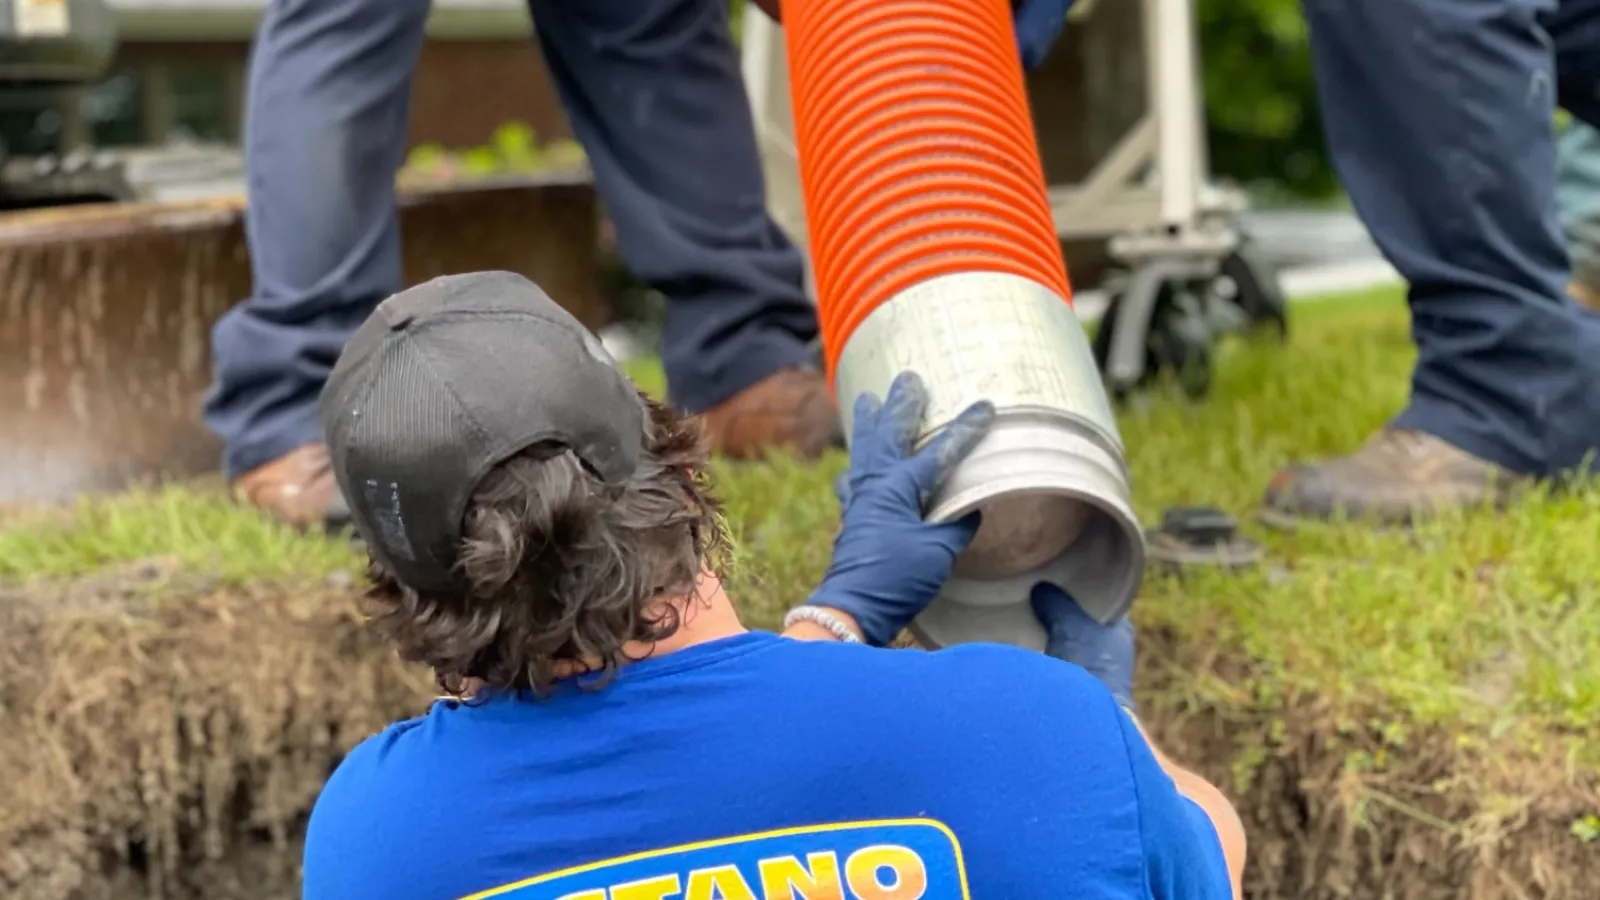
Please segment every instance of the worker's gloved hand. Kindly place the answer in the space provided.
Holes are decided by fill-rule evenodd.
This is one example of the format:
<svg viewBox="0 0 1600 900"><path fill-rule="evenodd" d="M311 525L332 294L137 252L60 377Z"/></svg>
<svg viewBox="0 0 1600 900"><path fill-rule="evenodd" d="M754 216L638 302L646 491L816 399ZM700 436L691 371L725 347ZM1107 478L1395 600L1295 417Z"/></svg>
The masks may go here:
<svg viewBox="0 0 1600 900"><path fill-rule="evenodd" d="M1040 65L1063 31L1068 13L1074 4L1074 0L1012 0L1017 41L1025 69L1032 70Z"/></svg>
<svg viewBox="0 0 1600 900"><path fill-rule="evenodd" d="M934 524L923 522L923 507L947 474L983 437L996 414L993 405L985 400L971 405L916 454L911 450L921 428L928 401L927 388L915 373L907 372L896 377L884 401L864 392L855 402L849 469L841 483L842 523L829 570L808 603L848 613L859 625L867 644L886 646L930 603L949 576L955 557L970 544L979 524L976 513L957 522Z"/></svg>
<svg viewBox="0 0 1600 900"><path fill-rule="evenodd" d="M1046 655L1078 665L1102 682L1120 705L1131 713L1135 710L1132 689L1135 660L1135 631L1126 615L1109 625L1102 625L1087 614L1071 596L1053 584L1042 582L1032 588L1030 599L1035 614L1048 633Z"/></svg>

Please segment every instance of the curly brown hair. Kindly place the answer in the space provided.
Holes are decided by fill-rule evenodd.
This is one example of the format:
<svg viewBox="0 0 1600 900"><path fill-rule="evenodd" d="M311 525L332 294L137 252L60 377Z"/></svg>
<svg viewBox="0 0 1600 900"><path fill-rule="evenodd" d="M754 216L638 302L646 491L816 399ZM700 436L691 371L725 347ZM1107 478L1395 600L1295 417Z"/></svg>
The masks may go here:
<svg viewBox="0 0 1600 900"><path fill-rule="evenodd" d="M461 697L469 679L481 680L486 687L545 694L566 665L599 676L583 683L595 687L605 684L627 659L624 647L629 642L653 643L673 635L681 625L678 610L654 604L658 598L692 595L704 566L719 567L726 559L727 535L710 482L707 451L698 423L647 399L645 444L638 470L622 484L606 484L585 468L571 452L554 444L535 445L495 467L481 482L465 512L459 568L468 587L459 593L419 592L403 585L374 560L369 562L368 606L374 628L407 660L431 665L441 691Z"/></svg>

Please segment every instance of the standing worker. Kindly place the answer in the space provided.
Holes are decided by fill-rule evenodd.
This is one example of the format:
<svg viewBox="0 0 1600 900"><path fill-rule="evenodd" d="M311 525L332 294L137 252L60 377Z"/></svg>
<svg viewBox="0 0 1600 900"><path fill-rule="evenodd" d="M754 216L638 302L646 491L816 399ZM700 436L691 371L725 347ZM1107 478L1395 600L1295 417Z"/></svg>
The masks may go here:
<svg viewBox="0 0 1600 900"><path fill-rule="evenodd" d="M1358 212L1386 256L1407 280L1417 354L1409 406L1362 448L1347 458L1283 469L1268 488L1264 519L1281 522L1346 513L1392 525L1425 511L1507 502L1522 485L1593 465L1600 445L1600 319L1569 298L1570 266L1556 205L1556 156L1552 125L1557 104L1591 125L1600 125L1600 0L1303 0L1324 121L1333 160Z"/></svg>
<svg viewBox="0 0 1600 900"><path fill-rule="evenodd" d="M528 0L539 42L574 131L587 152L599 192L616 226L619 250L632 271L670 298L661 354L674 403L702 416L715 451L737 458L779 445L815 457L839 439L838 417L824 378L811 364L818 319L805 291L803 258L769 216L749 105L729 24L728 0ZM314 412L318 395L346 339L381 300L401 288L402 272L394 183L405 154L411 77L423 42L431 0L270 0L253 48L247 99L248 236L254 273L253 295L221 318L213 330L214 384L205 404L205 420L225 444L224 470L239 497L294 525L342 524L348 515L331 473ZM1017 13L1024 60L1035 65L1060 30L1070 0L1028 0ZM777 0L760 0L759 5L776 17Z"/></svg>

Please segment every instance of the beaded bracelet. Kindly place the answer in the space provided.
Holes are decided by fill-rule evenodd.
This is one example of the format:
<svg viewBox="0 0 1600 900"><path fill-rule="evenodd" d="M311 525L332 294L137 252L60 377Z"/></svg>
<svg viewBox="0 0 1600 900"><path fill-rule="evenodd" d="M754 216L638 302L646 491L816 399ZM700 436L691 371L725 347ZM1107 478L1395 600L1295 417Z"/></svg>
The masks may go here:
<svg viewBox="0 0 1600 900"><path fill-rule="evenodd" d="M841 619L829 610L818 606L802 605L790 610L783 620L783 628L787 630L800 621L809 622L825 629L842 642L859 644L863 643L862 638Z"/></svg>

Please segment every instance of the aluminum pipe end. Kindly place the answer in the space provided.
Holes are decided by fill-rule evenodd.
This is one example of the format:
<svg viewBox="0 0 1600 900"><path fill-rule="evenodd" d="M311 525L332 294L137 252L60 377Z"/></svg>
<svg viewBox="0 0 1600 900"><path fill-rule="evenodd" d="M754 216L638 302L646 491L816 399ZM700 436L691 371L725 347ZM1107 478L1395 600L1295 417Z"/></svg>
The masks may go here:
<svg viewBox="0 0 1600 900"><path fill-rule="evenodd" d="M1130 503L1127 478L1119 457L1079 423L1037 410L1008 410L999 416L989 434L951 476L932 501L927 518L946 522L977 511L984 517L972 545L959 557L942 593L911 627L919 642L934 647L974 641L1005 643L1043 651L1046 637L1028 602L1032 588L1040 582L1052 582L1076 599L1088 614L1105 624L1127 613L1142 583L1146 552L1143 533Z"/></svg>
<svg viewBox="0 0 1600 900"><path fill-rule="evenodd" d="M1068 592L1096 619L1106 623L1126 613L1141 585L1145 563L1145 538L1133 510L1120 437L1083 329L1067 301L1032 280L998 273L965 273L933 279L903 292L869 314L848 339L835 372L835 385L848 432L854 397L866 390L883 397L895 375L909 368L923 377L931 394L922 441L930 439L972 401L990 399L998 415L990 432L937 491L926 514L931 520L948 521L978 511L984 518L973 544L959 557L943 592L911 628L923 645L935 647L974 641L999 642L1042 650L1046 639L1028 600L1033 586L1047 580Z"/></svg>

